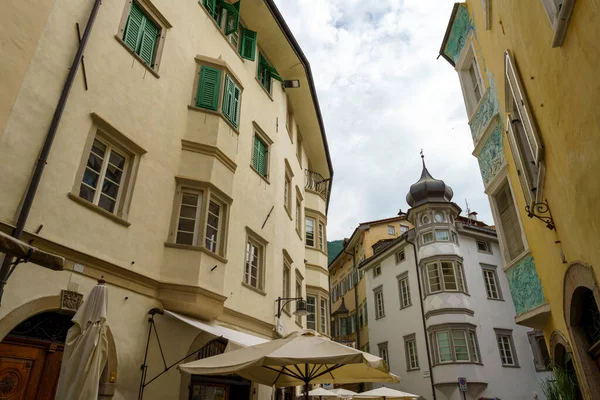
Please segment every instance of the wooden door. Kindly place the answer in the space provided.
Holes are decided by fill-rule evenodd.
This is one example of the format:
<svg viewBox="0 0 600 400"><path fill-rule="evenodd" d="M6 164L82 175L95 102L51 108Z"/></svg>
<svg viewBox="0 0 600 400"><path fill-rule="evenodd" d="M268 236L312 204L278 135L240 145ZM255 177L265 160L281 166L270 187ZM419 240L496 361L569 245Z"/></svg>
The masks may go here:
<svg viewBox="0 0 600 400"><path fill-rule="evenodd" d="M13 400L53 400L55 396L63 353L64 345L32 339L16 338L9 337L0 343L0 399Z"/></svg>

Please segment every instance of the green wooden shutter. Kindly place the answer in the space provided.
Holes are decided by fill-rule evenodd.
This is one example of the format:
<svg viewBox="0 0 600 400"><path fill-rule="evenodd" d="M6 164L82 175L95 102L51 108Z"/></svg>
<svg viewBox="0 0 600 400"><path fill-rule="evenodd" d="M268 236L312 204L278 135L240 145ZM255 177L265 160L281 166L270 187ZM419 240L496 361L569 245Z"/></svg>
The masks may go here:
<svg viewBox="0 0 600 400"><path fill-rule="evenodd" d="M256 170L263 176L267 177L267 146L259 137L255 135L254 140L254 152L253 165Z"/></svg>
<svg viewBox="0 0 600 400"><path fill-rule="evenodd" d="M259 56L260 60L259 61L261 64L264 70L266 70L267 75L267 79L270 75L270 77L279 81L283 84L283 80L282 78L279 74L277 70L268 63L267 60L262 57Z"/></svg>
<svg viewBox="0 0 600 400"><path fill-rule="evenodd" d="M141 37L142 31L142 26L144 22L145 18L144 14L136 4L132 2L123 38L123 40L132 51L137 51L139 41Z"/></svg>
<svg viewBox="0 0 600 400"><path fill-rule="evenodd" d="M146 18L144 25L143 31L141 37L141 41L138 54L148 65L152 66L153 57L155 49L157 38L158 40L159 31L155 24Z"/></svg>
<svg viewBox="0 0 600 400"><path fill-rule="evenodd" d="M212 67L202 66L201 68L196 101L196 105L199 107L205 108L216 111L218 108L219 95L220 89L221 71Z"/></svg>
<svg viewBox="0 0 600 400"><path fill-rule="evenodd" d="M253 61L255 60L256 48L257 36L257 32L244 28L243 27L242 34L240 55L244 58Z"/></svg>
<svg viewBox="0 0 600 400"><path fill-rule="evenodd" d="M212 18L216 20L217 15L217 11L216 0L203 0L203 4Z"/></svg>
<svg viewBox="0 0 600 400"><path fill-rule="evenodd" d="M218 0L219 3L223 8L227 10L227 14L225 26L224 31L225 35L229 35L238 31L240 15L240 1L233 4L229 4L223 0Z"/></svg>

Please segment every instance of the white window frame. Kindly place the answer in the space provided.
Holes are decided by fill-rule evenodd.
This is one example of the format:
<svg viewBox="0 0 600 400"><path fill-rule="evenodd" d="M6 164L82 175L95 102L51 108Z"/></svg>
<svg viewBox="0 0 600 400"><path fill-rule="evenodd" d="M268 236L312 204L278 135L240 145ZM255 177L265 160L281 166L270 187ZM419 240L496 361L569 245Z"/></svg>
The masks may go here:
<svg viewBox="0 0 600 400"><path fill-rule="evenodd" d="M325 225L322 221L318 221L318 236L319 250L324 251L325 251L325 244L324 246L325 240Z"/></svg>
<svg viewBox="0 0 600 400"><path fill-rule="evenodd" d="M484 283L484 287L486 291L487 298L491 300L503 300L502 292L497 271L497 267L491 265L481 264L482 270L482 274ZM493 294L495 289L495 295Z"/></svg>
<svg viewBox="0 0 600 400"><path fill-rule="evenodd" d="M283 259L283 264L282 287L282 297L287 298L291 297L291 289L292 267L292 259L288 256L287 251L284 250ZM287 302L283 308L283 311L287 312L290 316L290 302Z"/></svg>
<svg viewBox="0 0 600 400"><path fill-rule="evenodd" d="M404 343L406 359L406 371L412 371L420 369L419 364L416 338L415 333L410 335L404 336Z"/></svg>
<svg viewBox="0 0 600 400"><path fill-rule="evenodd" d="M400 309L406 308L412 305L411 295L410 290L410 285L408 275L408 271L398 276L398 283L400 303Z"/></svg>
<svg viewBox="0 0 600 400"><path fill-rule="evenodd" d="M464 277L463 265L462 262L454 260L441 259L439 260L434 260L426 262L423 269L424 277L427 283L426 287L427 291L427 295L445 292L459 292L468 294ZM451 276L447 274L445 276L442 263L448 263L452 265L452 276L454 285L456 286L456 289L450 289L447 287L452 281L449 279L444 279ZM440 290L433 290L432 287L431 276L430 271L435 271L435 274L439 280Z"/></svg>
<svg viewBox="0 0 600 400"><path fill-rule="evenodd" d="M559 0L559 4L557 4L556 0L541 0L552 28L553 31L552 48L560 47L564 41L575 3L575 0Z"/></svg>
<svg viewBox="0 0 600 400"><path fill-rule="evenodd" d="M307 247L314 248L316 247L317 235L317 221L316 219L312 217L306 216L305 219L305 244ZM312 243L309 243L309 220L312 224Z"/></svg>
<svg viewBox="0 0 600 400"><path fill-rule="evenodd" d="M307 293L306 298L308 315L306 317L306 329L310 329L318 331L318 325L319 323L318 318L318 314L317 310L319 299L318 295L310 293L311 294ZM313 302L311 307L311 298ZM312 322L310 319L312 316ZM312 312L310 311L312 307Z"/></svg>
<svg viewBox="0 0 600 400"><path fill-rule="evenodd" d="M379 355L381 359L382 358L386 364L387 367L390 368L389 361L389 356L388 341L381 343L378 344Z"/></svg>
<svg viewBox="0 0 600 400"><path fill-rule="evenodd" d="M374 295L375 303L374 301L375 309L376 319L380 319L385 317L385 309L383 292L383 288L381 286L378 288L374 289Z"/></svg>
<svg viewBox="0 0 600 400"><path fill-rule="evenodd" d="M199 240L199 236L201 233L201 226L200 222L202 218L203 191L182 188L181 193L178 210L175 237L175 243L183 245L198 245ZM183 200L186 195L197 196L196 206L196 212L193 220L194 226L192 232L186 231L181 231L179 228L182 218L185 220L191 220L191 217L182 217L181 211L184 206L189 207L194 206L190 204L183 204ZM179 233L183 233L187 234L192 233L192 244L179 242Z"/></svg>
<svg viewBox="0 0 600 400"><path fill-rule="evenodd" d="M328 323L329 317L328 308L328 299L322 296L319 296L319 331L324 334L329 334Z"/></svg>
<svg viewBox="0 0 600 400"><path fill-rule="evenodd" d="M395 254L395 260L396 264L399 264L405 260L405 253L403 249Z"/></svg>
<svg viewBox="0 0 600 400"><path fill-rule="evenodd" d="M409 226L404 225L400 224L400 233L402 234L409 231L410 230Z"/></svg>
<svg viewBox="0 0 600 400"><path fill-rule="evenodd" d="M426 231L428 232L423 232L421 235L421 241L423 246L429 244L434 243L435 241L435 236L434 231ZM429 241L425 241L426 234L427 235L431 235L431 240Z"/></svg>
<svg viewBox="0 0 600 400"><path fill-rule="evenodd" d="M435 232L435 241L438 242L450 242L451 240L450 230L448 229L436 229ZM441 239L438 235L438 233L447 233L447 238L445 239Z"/></svg>
<svg viewBox="0 0 600 400"><path fill-rule="evenodd" d="M470 120L475 113L481 101L484 97L487 90L483 80L479 62L474 48L473 33L471 32L468 36L466 43L462 50L455 67L459 77L467 114ZM476 80L478 83L477 88L473 84L470 69L473 65ZM479 99L476 98L475 91L477 89L479 94Z"/></svg>
<svg viewBox="0 0 600 400"><path fill-rule="evenodd" d="M513 339L512 330L506 329L494 328L501 363L503 367L519 367L518 359Z"/></svg>
<svg viewBox="0 0 600 400"><path fill-rule="evenodd" d="M295 297L298 298L302 298L303 296L303 289L302 289L304 277L299 273L298 269L296 269L295 290ZM302 316L300 315L296 315L295 320L296 324L302 327ZM308 303L307 306L308 308Z"/></svg>
<svg viewBox="0 0 600 400"><path fill-rule="evenodd" d="M480 363L480 359L478 341L475 326L462 324L445 324L440 326L430 327L430 337L433 341L432 347L434 348L435 354L434 365L441 364L445 364ZM441 359L441 355L439 339L439 334L444 333L448 336L451 359L443 361ZM467 360L458 360L456 350L458 339L464 339L464 345L460 347L466 347ZM456 338L455 334L462 334L462 338Z"/></svg>
<svg viewBox="0 0 600 400"><path fill-rule="evenodd" d="M248 288L265 295L264 289L265 287L266 255L266 250L268 242L261 237L249 228L246 226L246 238L244 246L244 263L242 285ZM248 263L249 261L248 256L249 246L253 246L258 249L258 263L256 285L252 285L252 275L251 273L252 267L249 268Z"/></svg>
<svg viewBox="0 0 600 400"><path fill-rule="evenodd" d="M477 250L478 252L488 254L492 254L491 243L487 241L483 240L476 240L476 244ZM481 249L479 245L479 244L483 244L485 248L486 249Z"/></svg>
<svg viewBox="0 0 600 400"><path fill-rule="evenodd" d="M388 235L396 236L395 235L395 227L391 225L388 225L387 227L388 231Z"/></svg>
<svg viewBox="0 0 600 400"><path fill-rule="evenodd" d="M381 275L381 265L379 264L373 268L373 277L377 277Z"/></svg>
<svg viewBox="0 0 600 400"><path fill-rule="evenodd" d="M544 146L536 126L532 112L518 71L510 50L506 50L505 55L505 108L509 114L507 119L506 128L508 134L509 142L527 204L531 206L535 203L543 200L543 185L545 173L544 156Z"/></svg>

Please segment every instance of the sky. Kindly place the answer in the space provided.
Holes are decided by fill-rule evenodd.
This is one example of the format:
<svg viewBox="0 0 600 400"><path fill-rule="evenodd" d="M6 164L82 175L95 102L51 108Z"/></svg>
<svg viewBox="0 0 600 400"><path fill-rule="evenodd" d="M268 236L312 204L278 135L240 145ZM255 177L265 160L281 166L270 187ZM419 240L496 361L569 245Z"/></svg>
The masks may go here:
<svg viewBox="0 0 600 400"><path fill-rule="evenodd" d="M453 67L443 58L437 58L454 2L450 0L276 0L277 5L310 62L319 98L335 174L328 216L328 241L348 237L360 222L392 217L409 208L405 199L410 186L419 179L422 167L419 152L423 149L428 170L435 178L444 180L455 191L453 200L465 211L467 199L471 211L476 211L480 220L493 225L491 213L476 158L472 156L473 146L458 77Z"/></svg>

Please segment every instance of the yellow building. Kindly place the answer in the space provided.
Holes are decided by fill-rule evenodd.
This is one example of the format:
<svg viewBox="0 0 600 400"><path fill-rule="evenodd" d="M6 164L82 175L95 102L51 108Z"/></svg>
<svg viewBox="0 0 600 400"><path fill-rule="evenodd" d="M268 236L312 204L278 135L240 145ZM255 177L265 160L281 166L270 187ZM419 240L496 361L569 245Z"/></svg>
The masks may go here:
<svg viewBox="0 0 600 400"><path fill-rule="evenodd" d="M366 286L366 281L358 271L358 265L367 258L371 257L377 247L397 238L412 228L404 213L396 217L360 223L349 238L344 240L344 246L338 255L329 263L329 275L331 299L331 335L334 340L362 350L369 352L368 325L366 311L367 307Z"/></svg>
<svg viewBox="0 0 600 400"><path fill-rule="evenodd" d="M5 395L37 398L35 393L53 393L64 335L74 311L102 275L108 284L109 361L100 385L101 399L132 399L138 396L149 330L149 310L160 310L152 315L168 365L192 353L188 360L225 351L232 331L242 331L247 345L309 326L329 335L328 284L326 245L327 209L333 172L321 115L309 64L272 0L202 1L137 0L99 1L7 0L0 5L0 36L4 60L0 67L0 231L11 234L23 220L26 192L36 191L21 239L66 259L65 270L56 272L28 262L19 264L5 286L0 309L0 377L18 370L19 378ZM270 399L272 389L241 380L218 382L182 375L173 367L145 388L144 399L252 398ZM51 120L63 104L64 110L48 158L36 164L46 166L38 186L31 174L52 126ZM152 333L146 365L146 382L164 371L163 361ZM309 317L295 317L295 301L285 305L280 322L275 316L278 297L308 299ZM85 49L84 67L75 57L79 46L77 23ZM72 86L66 103L60 100L66 84ZM51 335L39 326L56 328ZM77 72L69 82L69 71Z"/></svg>
<svg viewBox="0 0 600 400"><path fill-rule="evenodd" d="M600 52L598 46L600 28L596 20L599 5L591 0L537 0L527 1L491 0L469 0L454 6L440 53L457 71L462 88L474 145L473 155L477 157L503 249L504 269L508 277L519 324L542 330L554 364L572 371L582 396L587 399L597 398L600 391L600 315L598 308L600 297L597 280L600 276L600 219L596 209L600 199L600 182L596 176L600 168L600 114L598 106L600 99Z"/></svg>

